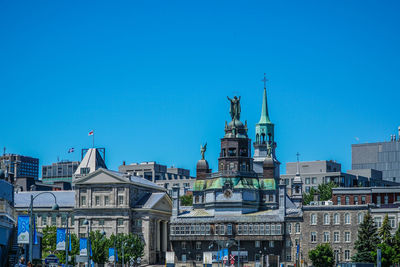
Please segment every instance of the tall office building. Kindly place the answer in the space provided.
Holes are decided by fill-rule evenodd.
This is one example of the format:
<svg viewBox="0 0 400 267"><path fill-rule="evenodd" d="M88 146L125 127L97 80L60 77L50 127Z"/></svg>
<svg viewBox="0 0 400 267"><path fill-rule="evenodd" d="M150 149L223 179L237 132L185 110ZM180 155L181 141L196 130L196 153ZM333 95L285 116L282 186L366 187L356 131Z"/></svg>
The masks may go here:
<svg viewBox="0 0 400 267"><path fill-rule="evenodd" d="M399 128L399 135L396 141L396 135L391 135L390 141L372 143L356 144L352 144L352 170L365 169L374 169L382 171L382 178L389 181L400 182L400 126Z"/></svg>
<svg viewBox="0 0 400 267"><path fill-rule="evenodd" d="M39 159L21 155L15 154L3 154L0 159L1 168L16 179L21 177L38 179L39 175Z"/></svg>
<svg viewBox="0 0 400 267"><path fill-rule="evenodd" d="M74 173L78 167L80 163L79 161L62 161L55 163L50 164L52 165L43 165L42 168L42 181L45 183L49 183L51 184L55 182L72 182L72 177Z"/></svg>

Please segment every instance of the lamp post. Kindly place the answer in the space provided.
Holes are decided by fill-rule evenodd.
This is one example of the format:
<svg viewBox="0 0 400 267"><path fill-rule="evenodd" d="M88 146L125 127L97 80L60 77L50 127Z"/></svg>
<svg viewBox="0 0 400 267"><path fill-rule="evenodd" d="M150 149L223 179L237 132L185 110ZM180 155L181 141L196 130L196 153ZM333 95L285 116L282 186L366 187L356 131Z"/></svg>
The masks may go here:
<svg viewBox="0 0 400 267"><path fill-rule="evenodd" d="M87 225L87 236L88 234L87 239L87 267L91 266L90 265L90 225L89 220L85 219L83 223L83 225Z"/></svg>
<svg viewBox="0 0 400 267"><path fill-rule="evenodd" d="M56 211L59 210L59 207L57 203L57 199L55 195L51 192L47 191L46 192L42 192L34 196L33 197L33 193L31 196L30 207L29 215L30 215L29 235L29 261L32 262L33 256L33 241L34 243L33 237L34 233L33 232L33 220L34 222L33 215L33 203L36 198L40 195L45 194L51 194L54 198L55 203L52 208L52 210Z"/></svg>
<svg viewBox="0 0 400 267"><path fill-rule="evenodd" d="M228 248L232 246L232 245L236 245L238 249L238 267L240 267L240 240L231 239L226 242L226 247Z"/></svg>
<svg viewBox="0 0 400 267"><path fill-rule="evenodd" d="M122 266L124 267L125 264L124 259L124 247L126 244L127 243L123 241L122 244L122 249L121 247L122 253Z"/></svg>

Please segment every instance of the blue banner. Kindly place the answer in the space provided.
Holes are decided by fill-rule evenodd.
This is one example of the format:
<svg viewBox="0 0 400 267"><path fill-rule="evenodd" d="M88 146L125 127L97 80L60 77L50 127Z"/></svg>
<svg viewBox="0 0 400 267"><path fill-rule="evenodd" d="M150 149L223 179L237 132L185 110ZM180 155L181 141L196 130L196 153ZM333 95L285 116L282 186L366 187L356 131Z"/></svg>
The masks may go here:
<svg viewBox="0 0 400 267"><path fill-rule="evenodd" d="M223 249L219 251L219 255L218 260L228 260L228 253L229 255L228 250L226 247L225 249Z"/></svg>
<svg viewBox="0 0 400 267"><path fill-rule="evenodd" d="M110 262L114 262L115 260L115 249L113 248L109 248L108 261Z"/></svg>
<svg viewBox="0 0 400 267"><path fill-rule="evenodd" d="M56 250L65 250L66 248L66 229L64 228L57 228L56 243Z"/></svg>
<svg viewBox="0 0 400 267"><path fill-rule="evenodd" d="M29 216L27 215L19 215L18 218L18 223L17 242L19 244L29 244Z"/></svg>
<svg viewBox="0 0 400 267"><path fill-rule="evenodd" d="M87 238L80 238L80 243L79 241L80 247L80 255L83 256L88 256L87 245Z"/></svg>
<svg viewBox="0 0 400 267"><path fill-rule="evenodd" d="M71 241L72 237L70 234L69 239L69 251L72 251L72 246L71 242L73 241Z"/></svg>

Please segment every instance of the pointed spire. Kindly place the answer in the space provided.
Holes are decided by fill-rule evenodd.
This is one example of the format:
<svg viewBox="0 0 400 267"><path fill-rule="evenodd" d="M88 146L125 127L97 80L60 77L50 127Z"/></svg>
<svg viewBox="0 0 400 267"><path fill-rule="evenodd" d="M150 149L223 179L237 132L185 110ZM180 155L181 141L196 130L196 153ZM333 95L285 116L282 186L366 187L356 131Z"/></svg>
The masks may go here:
<svg viewBox="0 0 400 267"><path fill-rule="evenodd" d="M264 79L262 80L260 80L264 82L264 88L263 99L261 115L260 120L258 123L260 124L265 123L271 123L268 112L267 99L266 86L266 82L269 80L266 78L266 74L264 72Z"/></svg>

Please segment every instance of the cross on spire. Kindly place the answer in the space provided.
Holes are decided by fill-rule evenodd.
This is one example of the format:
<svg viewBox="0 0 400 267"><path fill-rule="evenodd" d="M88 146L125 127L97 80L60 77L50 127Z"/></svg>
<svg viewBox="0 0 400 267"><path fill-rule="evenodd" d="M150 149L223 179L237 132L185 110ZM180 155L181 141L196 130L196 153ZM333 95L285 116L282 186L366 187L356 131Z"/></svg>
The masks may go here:
<svg viewBox="0 0 400 267"><path fill-rule="evenodd" d="M264 73L264 76L263 80L260 80L264 82L264 89L266 89L266 83L268 80L266 77L266 73Z"/></svg>

